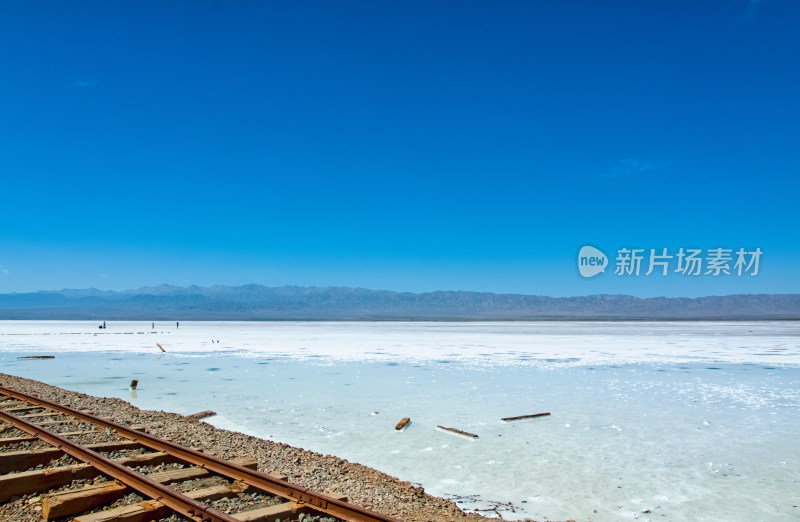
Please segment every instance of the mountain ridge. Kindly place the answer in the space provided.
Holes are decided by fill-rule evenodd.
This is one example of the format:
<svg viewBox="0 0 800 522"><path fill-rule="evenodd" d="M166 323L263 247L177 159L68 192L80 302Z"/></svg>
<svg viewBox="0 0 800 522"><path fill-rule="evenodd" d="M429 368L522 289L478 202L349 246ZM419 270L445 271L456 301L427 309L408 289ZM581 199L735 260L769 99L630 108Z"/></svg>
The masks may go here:
<svg viewBox="0 0 800 522"><path fill-rule="evenodd" d="M206 287L192 285L183 287L165 284L122 291L101 290L94 288L0 294L0 320L48 319L189 320L538 320L675 319L679 320L770 319L800 319L800 294L735 294L726 296L641 298L622 294L600 294L566 297L449 290L418 293L337 286L319 287L286 286L272 287L256 284L236 286L217 285Z"/></svg>

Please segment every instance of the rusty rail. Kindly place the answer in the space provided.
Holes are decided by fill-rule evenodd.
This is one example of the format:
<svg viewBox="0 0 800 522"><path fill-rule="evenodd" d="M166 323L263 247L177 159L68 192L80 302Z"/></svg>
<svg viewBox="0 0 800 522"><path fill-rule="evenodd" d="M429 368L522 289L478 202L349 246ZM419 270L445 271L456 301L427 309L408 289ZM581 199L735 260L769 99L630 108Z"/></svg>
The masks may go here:
<svg viewBox="0 0 800 522"><path fill-rule="evenodd" d="M400 522L399 520L322 494L267 475L179 445L127 427L109 420L102 419L68 407L2 387L0 387L0 394L15 398L75 417L81 420L114 430L121 437L136 441L145 446L174 456L192 464L245 483L274 495L289 499L298 503L307 504L313 509L335 517L354 522Z"/></svg>
<svg viewBox="0 0 800 522"><path fill-rule="evenodd" d="M204 505L146 477L89 449L76 444L69 440L18 417L0 410L0 419L35 437L39 438L79 460L89 464L101 472L165 505L190 519L200 522L237 522L237 520Z"/></svg>

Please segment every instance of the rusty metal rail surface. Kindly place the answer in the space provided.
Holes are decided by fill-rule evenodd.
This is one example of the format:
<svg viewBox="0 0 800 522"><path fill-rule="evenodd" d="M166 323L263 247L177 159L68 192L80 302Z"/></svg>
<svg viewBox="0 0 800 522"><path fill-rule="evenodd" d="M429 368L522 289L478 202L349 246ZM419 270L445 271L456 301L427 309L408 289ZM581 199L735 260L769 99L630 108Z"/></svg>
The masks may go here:
<svg viewBox="0 0 800 522"><path fill-rule="evenodd" d="M205 506L201 503L187 497L97 453L14 415L0 410L0 419L35 437L39 438L79 460L91 465L101 472L138 491L158 501L186 517L199 522L237 522L236 519Z"/></svg>
<svg viewBox="0 0 800 522"><path fill-rule="evenodd" d="M58 404L2 387L0 387L0 394L44 407L114 431L121 437L135 441L147 447L169 454L194 465L245 483L274 495L289 499L308 506L317 511L345 520L355 522L400 522L399 520L322 494L314 491L270 476L179 445L104 419ZM229 518L201 519L204 520L234 520ZM40 432L45 430L34 425L35 431ZM225 516L220 513L213 516Z"/></svg>

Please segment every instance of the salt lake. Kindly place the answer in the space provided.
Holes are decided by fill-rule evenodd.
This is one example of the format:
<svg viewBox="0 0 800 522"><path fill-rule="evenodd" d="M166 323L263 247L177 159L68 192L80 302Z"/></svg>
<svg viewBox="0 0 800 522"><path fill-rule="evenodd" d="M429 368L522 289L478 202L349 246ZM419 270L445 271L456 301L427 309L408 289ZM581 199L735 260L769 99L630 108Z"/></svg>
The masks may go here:
<svg viewBox="0 0 800 522"><path fill-rule="evenodd" d="M108 322L105 330L93 321L0 321L0 371L90 394L122 398L139 407L187 414L209 409L217 412L210 424L353 460L423 486L427 492L461 501L462 508L508 519L535 518L589 520L800 520L800 338L799 322L180 322ZM538 420L502 422L501 417L550 412ZM439 424L479 435L474 440L435 429ZM404 416L412 419L405 431L395 431L394 425ZM55 355L49 360L21 359L32 355ZM139 380L138 390L129 390L131 379Z"/></svg>

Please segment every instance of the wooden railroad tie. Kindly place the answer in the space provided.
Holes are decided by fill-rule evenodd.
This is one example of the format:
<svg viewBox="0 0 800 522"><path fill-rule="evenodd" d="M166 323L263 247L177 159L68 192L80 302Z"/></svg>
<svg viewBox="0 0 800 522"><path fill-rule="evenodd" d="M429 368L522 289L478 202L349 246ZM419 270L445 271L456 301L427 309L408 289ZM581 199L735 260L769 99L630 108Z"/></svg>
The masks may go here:
<svg viewBox="0 0 800 522"><path fill-rule="evenodd" d="M0 502L4 502L13 496L24 495L70 484L74 480L90 480L102 473L89 464L80 464L13 473L0 475ZM180 458L161 452L154 452L115 459L118 463L128 466L156 466L161 464L181 462Z"/></svg>
<svg viewBox="0 0 800 522"><path fill-rule="evenodd" d="M110 481L101 484L91 485L78 489L45 495L42 502L42 518L48 520L53 518L66 517L85 511L104 504L112 503L133 490L118 481ZM152 480L164 484L204 478L213 474L204 468L191 467L147 475ZM255 459L235 459L231 462L244 467L255 470L258 464ZM278 478L285 479L285 477L274 475Z"/></svg>

